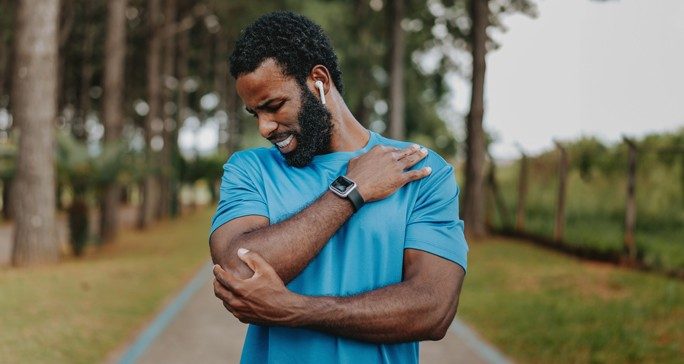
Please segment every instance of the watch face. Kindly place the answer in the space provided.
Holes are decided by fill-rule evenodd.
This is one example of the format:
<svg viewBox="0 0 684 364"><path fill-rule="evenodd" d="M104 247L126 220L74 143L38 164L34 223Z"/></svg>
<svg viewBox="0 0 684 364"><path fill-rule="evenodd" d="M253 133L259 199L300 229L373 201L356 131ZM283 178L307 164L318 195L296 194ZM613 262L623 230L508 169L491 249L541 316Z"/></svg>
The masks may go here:
<svg viewBox="0 0 684 364"><path fill-rule="evenodd" d="M353 186L353 182L348 179L343 177L344 176L339 176L331 185L332 187L338 191L343 194L352 186Z"/></svg>

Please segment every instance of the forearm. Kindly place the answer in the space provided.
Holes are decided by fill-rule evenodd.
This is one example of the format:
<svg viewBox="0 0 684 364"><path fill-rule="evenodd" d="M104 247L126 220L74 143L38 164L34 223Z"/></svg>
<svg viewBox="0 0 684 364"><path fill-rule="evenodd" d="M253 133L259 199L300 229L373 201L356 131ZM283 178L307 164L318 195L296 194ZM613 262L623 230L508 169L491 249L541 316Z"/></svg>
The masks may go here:
<svg viewBox="0 0 684 364"><path fill-rule="evenodd" d="M455 308L437 302L432 288L428 286L406 281L356 296L344 297L317 297L301 296L305 310L291 326L305 327L330 333L336 335L374 343L390 343L427 340L439 340L444 336L455 314Z"/></svg>
<svg viewBox="0 0 684 364"><path fill-rule="evenodd" d="M230 269L243 278L250 277L254 273L238 258L236 253L239 248L245 248L256 252L263 256L272 266L283 281L287 283L297 276L316 255L331 237L347 220L353 213L353 207L349 201L336 196L328 190L312 204L293 216L279 223L270 225L245 233L230 241L218 243L218 263L226 268Z"/></svg>

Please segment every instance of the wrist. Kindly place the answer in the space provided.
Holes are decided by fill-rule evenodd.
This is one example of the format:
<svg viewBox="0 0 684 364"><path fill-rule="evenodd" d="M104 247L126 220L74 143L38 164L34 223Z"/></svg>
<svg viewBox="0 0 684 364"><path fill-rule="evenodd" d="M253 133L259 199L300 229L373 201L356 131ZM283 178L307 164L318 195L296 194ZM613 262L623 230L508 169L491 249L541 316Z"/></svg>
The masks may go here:
<svg viewBox="0 0 684 364"><path fill-rule="evenodd" d="M311 298L300 294L292 293L290 308L291 315L286 324L286 326L291 327L302 327L306 326L310 324L310 317L311 313L309 309L309 302Z"/></svg>
<svg viewBox="0 0 684 364"><path fill-rule="evenodd" d="M328 189L340 198L349 200L353 206L355 212L357 211L364 205L365 201L363 197L359 192L357 183L353 180L346 176L342 175L331 182Z"/></svg>

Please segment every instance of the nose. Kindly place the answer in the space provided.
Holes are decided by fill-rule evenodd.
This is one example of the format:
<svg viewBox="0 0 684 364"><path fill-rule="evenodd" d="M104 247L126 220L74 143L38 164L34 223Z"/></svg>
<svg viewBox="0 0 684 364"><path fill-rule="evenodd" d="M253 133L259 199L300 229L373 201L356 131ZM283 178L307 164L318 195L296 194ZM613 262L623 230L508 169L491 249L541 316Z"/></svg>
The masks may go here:
<svg viewBox="0 0 684 364"><path fill-rule="evenodd" d="M265 116L260 115L258 119L258 126L259 132L262 137L267 138L272 134L272 132L276 130L278 126L277 122L276 122Z"/></svg>

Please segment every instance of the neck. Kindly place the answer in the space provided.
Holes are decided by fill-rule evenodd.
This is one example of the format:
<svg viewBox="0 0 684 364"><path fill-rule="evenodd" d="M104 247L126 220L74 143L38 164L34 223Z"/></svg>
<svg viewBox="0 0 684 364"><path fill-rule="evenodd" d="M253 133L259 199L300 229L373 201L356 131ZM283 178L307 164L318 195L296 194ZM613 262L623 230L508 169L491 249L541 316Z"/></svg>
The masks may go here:
<svg viewBox="0 0 684 364"><path fill-rule="evenodd" d="M329 109L332 115L333 130L331 142L331 152L355 151L362 148L367 145L370 137L369 131L355 118L338 92L333 89L330 96Z"/></svg>

